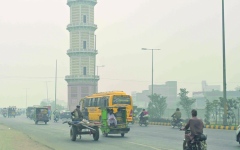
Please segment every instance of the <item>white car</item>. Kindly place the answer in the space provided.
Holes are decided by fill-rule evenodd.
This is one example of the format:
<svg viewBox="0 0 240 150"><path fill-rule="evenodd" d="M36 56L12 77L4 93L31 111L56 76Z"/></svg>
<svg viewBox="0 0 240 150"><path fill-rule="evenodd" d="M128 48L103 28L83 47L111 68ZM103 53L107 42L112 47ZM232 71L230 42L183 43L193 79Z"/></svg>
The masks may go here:
<svg viewBox="0 0 240 150"><path fill-rule="evenodd" d="M236 133L236 141L239 142L240 145L240 124L237 128Z"/></svg>

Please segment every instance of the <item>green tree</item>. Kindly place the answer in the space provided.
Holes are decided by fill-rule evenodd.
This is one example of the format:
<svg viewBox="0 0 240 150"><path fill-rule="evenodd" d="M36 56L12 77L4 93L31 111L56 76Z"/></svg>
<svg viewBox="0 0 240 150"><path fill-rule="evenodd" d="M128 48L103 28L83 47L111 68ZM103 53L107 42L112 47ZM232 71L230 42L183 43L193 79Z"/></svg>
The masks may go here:
<svg viewBox="0 0 240 150"><path fill-rule="evenodd" d="M190 116L192 108L192 104L194 104L196 100L195 99L191 99L187 96L189 92L184 88L181 88L180 91L179 95L180 97L180 101L179 103L183 108L186 113L186 114L188 117L189 119L190 117Z"/></svg>
<svg viewBox="0 0 240 150"><path fill-rule="evenodd" d="M210 116L213 110L213 104L210 102L209 102L208 98L206 101L205 113L205 117L204 121L206 125L209 125L210 123Z"/></svg>
<svg viewBox="0 0 240 150"><path fill-rule="evenodd" d="M42 106L51 106L51 110L54 111L55 109L55 101L45 102L47 101L41 101L40 104ZM59 110L64 110L64 106L57 104L56 103L56 108Z"/></svg>
<svg viewBox="0 0 240 150"><path fill-rule="evenodd" d="M167 107L166 98L168 97L164 97L155 93L152 97L152 95L147 96L150 98L150 101L148 105L148 111L152 119L153 118L161 118L165 111Z"/></svg>

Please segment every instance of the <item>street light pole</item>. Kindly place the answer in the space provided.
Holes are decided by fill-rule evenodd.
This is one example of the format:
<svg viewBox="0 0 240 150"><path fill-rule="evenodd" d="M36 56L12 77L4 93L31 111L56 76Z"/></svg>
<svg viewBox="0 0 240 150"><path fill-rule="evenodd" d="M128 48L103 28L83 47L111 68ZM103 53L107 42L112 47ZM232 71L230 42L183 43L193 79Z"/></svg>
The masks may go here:
<svg viewBox="0 0 240 150"><path fill-rule="evenodd" d="M223 125L226 126L227 124L227 102L226 87L226 70L225 55L225 34L224 19L224 0L222 0L222 34L223 50L223 90L224 106L224 110Z"/></svg>
<svg viewBox="0 0 240 150"><path fill-rule="evenodd" d="M48 82L49 82L51 81L46 81L46 85L47 95L47 103L48 101Z"/></svg>
<svg viewBox="0 0 240 150"><path fill-rule="evenodd" d="M151 50L152 52L152 85L151 96L153 99L153 51L156 50L161 50L159 49L152 49L142 48L142 50Z"/></svg>

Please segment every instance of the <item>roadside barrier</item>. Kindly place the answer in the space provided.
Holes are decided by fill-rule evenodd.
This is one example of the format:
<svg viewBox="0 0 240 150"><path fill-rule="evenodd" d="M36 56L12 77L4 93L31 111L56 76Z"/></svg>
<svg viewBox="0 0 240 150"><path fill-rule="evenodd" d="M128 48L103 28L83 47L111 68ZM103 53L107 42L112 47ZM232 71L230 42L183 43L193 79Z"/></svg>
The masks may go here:
<svg viewBox="0 0 240 150"><path fill-rule="evenodd" d="M203 127L206 128L211 129L215 129L230 130L237 130L237 126L228 126L214 125L207 125ZM149 125L158 125L167 126L171 126L171 124L170 123L158 122L149 122ZM138 124L137 120L135 123ZM185 124L182 125L185 126Z"/></svg>

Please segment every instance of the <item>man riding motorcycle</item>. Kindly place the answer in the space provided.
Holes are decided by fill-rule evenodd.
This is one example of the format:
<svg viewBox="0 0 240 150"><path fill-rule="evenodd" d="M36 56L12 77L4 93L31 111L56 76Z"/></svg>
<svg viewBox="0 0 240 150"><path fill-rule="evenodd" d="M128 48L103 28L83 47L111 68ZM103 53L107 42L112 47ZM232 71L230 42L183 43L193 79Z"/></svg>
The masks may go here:
<svg viewBox="0 0 240 150"><path fill-rule="evenodd" d="M197 110L193 109L191 112L192 114L192 118L190 119L189 120L185 127L182 129L180 130L186 130L184 131L188 130L189 127L190 129L190 133L185 134L185 142L184 140L185 144L184 142L183 147L184 150L188 147L189 149L189 147L194 141L194 139L195 137L203 135L203 127L204 127L203 123L201 119L197 118ZM198 144L198 150L205 150L200 148L202 148L202 147L200 142L196 144ZM186 145L187 143L187 147Z"/></svg>
<svg viewBox="0 0 240 150"><path fill-rule="evenodd" d="M144 123L144 122L148 119L143 116L145 116L149 114L147 113L149 112L145 111L145 109L143 109L140 115L140 122Z"/></svg>
<svg viewBox="0 0 240 150"><path fill-rule="evenodd" d="M60 111L57 109L53 112L54 116L54 121L57 122L60 116Z"/></svg>
<svg viewBox="0 0 240 150"><path fill-rule="evenodd" d="M180 122L181 117L181 113L179 108L177 108L173 115L172 114L171 118L172 116L175 123L176 125L179 121Z"/></svg>

